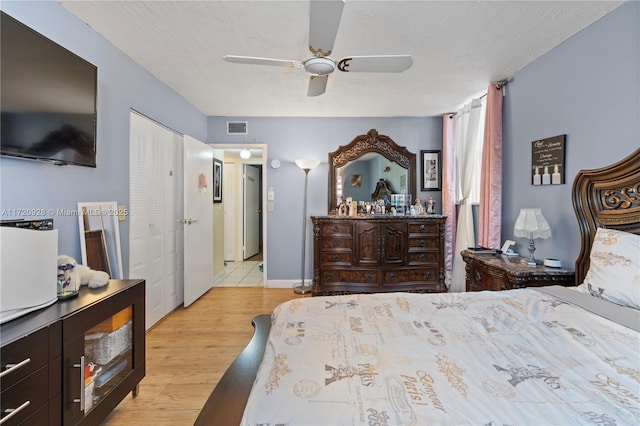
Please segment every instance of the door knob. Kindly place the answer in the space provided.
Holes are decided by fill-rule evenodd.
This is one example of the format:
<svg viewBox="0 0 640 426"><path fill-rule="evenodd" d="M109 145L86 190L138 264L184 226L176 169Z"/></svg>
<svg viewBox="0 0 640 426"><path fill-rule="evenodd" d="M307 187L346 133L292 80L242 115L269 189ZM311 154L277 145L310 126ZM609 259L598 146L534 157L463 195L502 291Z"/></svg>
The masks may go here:
<svg viewBox="0 0 640 426"><path fill-rule="evenodd" d="M188 218L189 219L185 219L179 220L179 222L185 224L190 225L194 223L198 222L198 219L194 219Z"/></svg>

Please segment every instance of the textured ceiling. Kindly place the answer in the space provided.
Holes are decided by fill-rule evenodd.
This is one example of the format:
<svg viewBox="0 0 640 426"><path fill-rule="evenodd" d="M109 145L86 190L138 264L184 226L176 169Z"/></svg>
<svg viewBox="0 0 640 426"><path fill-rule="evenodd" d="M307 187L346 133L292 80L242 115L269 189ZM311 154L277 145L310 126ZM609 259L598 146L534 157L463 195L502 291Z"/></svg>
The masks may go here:
<svg viewBox="0 0 640 426"><path fill-rule="evenodd" d="M244 55L301 61L308 58L309 1L84 1L60 1L65 7L208 116L392 117L397 116L432 116L451 111L486 89L488 82L510 78L522 68L623 3L613 1L346 1L332 56L336 60L345 56L407 54L413 55L414 65L402 74L348 73L336 71L330 75L326 93L317 97L306 97L309 75L302 69L236 64L223 61L223 55Z"/></svg>

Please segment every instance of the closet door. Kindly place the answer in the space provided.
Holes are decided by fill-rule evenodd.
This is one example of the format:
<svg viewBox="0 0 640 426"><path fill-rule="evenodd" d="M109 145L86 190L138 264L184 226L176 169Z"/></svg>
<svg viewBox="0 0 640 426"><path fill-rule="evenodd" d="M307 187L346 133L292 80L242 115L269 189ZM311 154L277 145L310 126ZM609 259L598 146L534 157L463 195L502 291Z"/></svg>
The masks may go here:
<svg viewBox="0 0 640 426"><path fill-rule="evenodd" d="M179 223L180 177L178 151L182 137L155 122L132 111L130 121L130 219L129 242L130 248L129 277L146 279L146 327L150 327L170 312L182 302L182 284L179 269L180 265L179 246L181 239Z"/></svg>

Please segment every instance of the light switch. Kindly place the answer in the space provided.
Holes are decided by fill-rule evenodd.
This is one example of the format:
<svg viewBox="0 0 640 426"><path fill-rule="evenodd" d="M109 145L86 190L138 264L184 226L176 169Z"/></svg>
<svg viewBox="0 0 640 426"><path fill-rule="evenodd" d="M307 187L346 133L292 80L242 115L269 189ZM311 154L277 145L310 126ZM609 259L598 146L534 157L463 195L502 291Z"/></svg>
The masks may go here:
<svg viewBox="0 0 640 426"><path fill-rule="evenodd" d="M128 214L126 206L122 205L118 206L118 220L121 221L125 221Z"/></svg>
<svg viewBox="0 0 640 426"><path fill-rule="evenodd" d="M274 192L271 188L267 193L267 200L270 201L274 201L275 197Z"/></svg>
<svg viewBox="0 0 640 426"><path fill-rule="evenodd" d="M274 207L274 202L272 201L268 201L267 204L267 211L269 212L273 211Z"/></svg>

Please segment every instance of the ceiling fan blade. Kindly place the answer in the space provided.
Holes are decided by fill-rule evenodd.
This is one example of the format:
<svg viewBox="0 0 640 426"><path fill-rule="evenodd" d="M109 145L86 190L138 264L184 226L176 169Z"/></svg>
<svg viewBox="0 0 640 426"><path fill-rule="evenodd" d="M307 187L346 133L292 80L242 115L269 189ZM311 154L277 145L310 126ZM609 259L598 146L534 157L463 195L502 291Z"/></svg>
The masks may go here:
<svg viewBox="0 0 640 426"><path fill-rule="evenodd" d="M310 22L309 49L313 55L324 57L330 55L334 45L344 6L344 0L330 1L321 1L315 0L310 2Z"/></svg>
<svg viewBox="0 0 640 426"><path fill-rule="evenodd" d="M413 60L410 55L381 55L377 56L360 56L346 57L339 60L336 67L341 71L346 72L378 72L399 73L404 71L411 67Z"/></svg>
<svg viewBox="0 0 640 426"><path fill-rule="evenodd" d="M312 97L320 95L325 93L327 83L328 79L328 75L311 75L310 77L308 89L307 96Z"/></svg>
<svg viewBox="0 0 640 426"><path fill-rule="evenodd" d="M222 58L226 61L234 63L245 64L260 65L279 66L291 68L297 68L302 67L302 63L298 61L255 57L239 56L227 55Z"/></svg>

